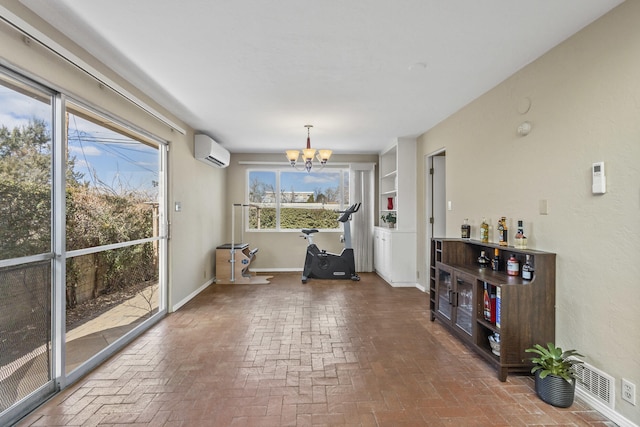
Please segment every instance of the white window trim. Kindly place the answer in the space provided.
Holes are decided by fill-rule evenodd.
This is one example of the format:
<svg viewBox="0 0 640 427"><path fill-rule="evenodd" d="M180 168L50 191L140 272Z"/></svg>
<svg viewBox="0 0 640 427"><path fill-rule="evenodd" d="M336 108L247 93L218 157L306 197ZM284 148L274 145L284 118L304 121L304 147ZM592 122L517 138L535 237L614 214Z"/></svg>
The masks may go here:
<svg viewBox="0 0 640 427"><path fill-rule="evenodd" d="M240 161L237 164L256 166L255 168L249 168L246 170L245 183L245 204L250 205L249 189L250 177L251 172L272 172L276 173L275 186L278 190L280 187L280 174L283 172L295 172L306 175L306 171L293 170L288 163L276 162ZM299 233L301 229L284 229L280 227L280 212L281 204L278 196L274 203L276 211L276 227L269 229L254 229L250 228L248 214L248 210L242 215L246 215L245 220L245 228L244 232L259 233ZM329 172L340 172L340 199L344 201L345 195L348 199L351 194L345 194L345 175L350 175L350 163L332 163L331 166L324 167L323 170L334 169ZM343 229L342 223L336 228L317 228L323 232L328 232L341 233ZM348 207L342 203L339 209L345 209ZM336 222L338 216L336 213Z"/></svg>

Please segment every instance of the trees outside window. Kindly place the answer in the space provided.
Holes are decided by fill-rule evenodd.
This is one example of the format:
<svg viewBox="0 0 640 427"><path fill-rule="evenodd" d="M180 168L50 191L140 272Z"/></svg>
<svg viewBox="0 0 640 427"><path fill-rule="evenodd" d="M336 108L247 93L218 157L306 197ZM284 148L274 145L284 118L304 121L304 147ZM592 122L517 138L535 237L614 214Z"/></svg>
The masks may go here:
<svg viewBox="0 0 640 427"><path fill-rule="evenodd" d="M248 184L249 216L248 226L250 230L298 230L303 228L336 229L340 228L337 211L342 210L348 205L349 183L348 169L332 169L327 171L309 173L287 170L251 170L248 174Z"/></svg>
<svg viewBox="0 0 640 427"><path fill-rule="evenodd" d="M35 401L43 390L55 390L53 379L85 373L94 365L84 363L95 357L104 359L124 342L119 339L155 315L165 311L166 273L166 224L164 202L166 198L166 145L163 141L130 125L125 121L0 66L0 338L0 420L4 420L7 408ZM88 333L108 333L110 338L95 346L85 347L85 337ZM101 320L100 315L117 305L123 315L108 316L108 321ZM51 354L64 353L65 367L52 364ZM86 322L95 322L91 328L84 327Z"/></svg>

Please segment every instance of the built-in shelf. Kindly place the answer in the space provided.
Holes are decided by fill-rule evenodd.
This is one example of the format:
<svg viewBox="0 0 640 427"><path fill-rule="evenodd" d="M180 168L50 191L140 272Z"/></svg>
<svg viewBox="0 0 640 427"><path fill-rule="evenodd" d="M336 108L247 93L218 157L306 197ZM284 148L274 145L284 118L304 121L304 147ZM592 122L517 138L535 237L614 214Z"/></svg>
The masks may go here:
<svg viewBox="0 0 640 427"><path fill-rule="evenodd" d="M404 138L398 138L393 145L379 154L378 189L378 222L380 226L375 228L374 237L374 265L376 272L392 286L417 286L416 248L417 244L416 225L416 139ZM394 228L389 228L380 218L390 213L395 213L397 221Z"/></svg>
<svg viewBox="0 0 640 427"><path fill-rule="evenodd" d="M409 138L398 138L393 145L379 155L379 173L378 204L379 218L384 213L393 212L397 214L396 229L414 232L416 231L416 164L416 140ZM389 198L394 208L389 209Z"/></svg>
<svg viewBox="0 0 640 427"><path fill-rule="evenodd" d="M393 178L398 175L396 170L394 170L388 173L381 177L384 179Z"/></svg>

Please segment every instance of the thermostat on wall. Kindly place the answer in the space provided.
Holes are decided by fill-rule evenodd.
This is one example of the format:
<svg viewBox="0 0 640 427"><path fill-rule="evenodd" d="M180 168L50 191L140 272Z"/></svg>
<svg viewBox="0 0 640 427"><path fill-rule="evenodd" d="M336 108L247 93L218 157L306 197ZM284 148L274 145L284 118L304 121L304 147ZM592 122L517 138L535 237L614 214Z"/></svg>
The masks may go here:
<svg viewBox="0 0 640 427"><path fill-rule="evenodd" d="M592 194L602 194L606 193L606 180L604 166L604 162L597 162L592 164Z"/></svg>

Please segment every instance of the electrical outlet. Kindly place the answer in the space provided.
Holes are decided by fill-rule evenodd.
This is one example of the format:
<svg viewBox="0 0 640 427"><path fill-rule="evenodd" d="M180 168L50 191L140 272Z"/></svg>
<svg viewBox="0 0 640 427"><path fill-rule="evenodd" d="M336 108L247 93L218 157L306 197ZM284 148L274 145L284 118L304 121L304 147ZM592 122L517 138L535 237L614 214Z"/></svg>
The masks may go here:
<svg viewBox="0 0 640 427"><path fill-rule="evenodd" d="M634 405L636 404L635 401L635 384L634 384L629 381L625 379L622 379L622 399Z"/></svg>

